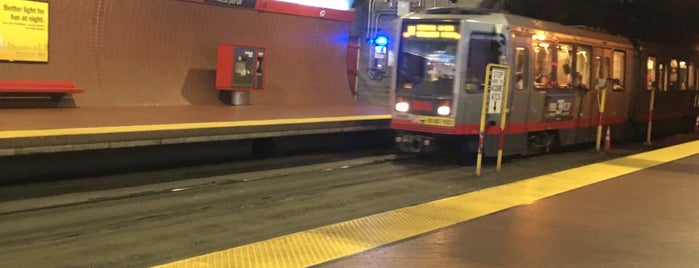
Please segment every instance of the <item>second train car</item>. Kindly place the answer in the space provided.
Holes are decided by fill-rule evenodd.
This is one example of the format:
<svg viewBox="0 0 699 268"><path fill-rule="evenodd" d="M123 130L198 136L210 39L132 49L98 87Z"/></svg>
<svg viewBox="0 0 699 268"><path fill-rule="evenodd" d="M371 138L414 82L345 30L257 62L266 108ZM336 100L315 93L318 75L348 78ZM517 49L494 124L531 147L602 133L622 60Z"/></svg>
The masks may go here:
<svg viewBox="0 0 699 268"><path fill-rule="evenodd" d="M509 14L451 8L442 8L401 18L398 35L396 63L392 77L392 92L393 108L391 126L396 132L396 142L399 149L409 152L427 152L438 150L476 151L480 132L483 97L487 64L503 64L510 67L509 100L498 112L508 111L503 148L505 154L526 154L547 151L554 147L597 141L600 128L609 129L612 137L627 139L645 137L649 120L656 122L655 130L670 132L692 129L699 110L697 87L699 74L692 60L695 55L638 43L623 37ZM497 153L501 114L488 112L485 119L484 154L492 157Z"/></svg>

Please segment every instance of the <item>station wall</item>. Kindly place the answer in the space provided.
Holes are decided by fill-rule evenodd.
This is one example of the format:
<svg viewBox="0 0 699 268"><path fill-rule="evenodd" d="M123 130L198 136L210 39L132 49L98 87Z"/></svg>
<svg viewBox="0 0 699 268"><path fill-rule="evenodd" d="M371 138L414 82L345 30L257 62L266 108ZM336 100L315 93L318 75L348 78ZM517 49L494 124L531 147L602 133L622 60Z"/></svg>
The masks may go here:
<svg viewBox="0 0 699 268"><path fill-rule="evenodd" d="M346 55L351 22L265 12L252 9L216 6L173 0L143 0L131 1L109 0L73 0L69 1L49 1L49 63L0 62L0 80L73 80L86 92L73 95L76 106L217 105L221 105L215 85L217 47L219 43L245 44L265 48L265 88L251 93L250 104L347 104L355 102L347 82Z"/></svg>

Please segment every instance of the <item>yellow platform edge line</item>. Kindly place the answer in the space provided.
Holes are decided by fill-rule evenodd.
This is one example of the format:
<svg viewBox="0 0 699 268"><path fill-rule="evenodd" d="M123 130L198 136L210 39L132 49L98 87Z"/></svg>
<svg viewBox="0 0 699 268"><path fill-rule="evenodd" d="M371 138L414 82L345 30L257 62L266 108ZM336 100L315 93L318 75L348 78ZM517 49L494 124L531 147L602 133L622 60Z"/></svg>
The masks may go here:
<svg viewBox="0 0 699 268"><path fill-rule="evenodd" d="M529 204L541 199L641 170L690 156L699 153L699 140L678 145L549 174L422 204L377 214L254 243L157 266L158 267L305 267L323 263L415 236L516 206Z"/></svg>
<svg viewBox="0 0 699 268"><path fill-rule="evenodd" d="M70 128L58 129L18 130L0 131L0 139L38 137L77 135L125 133L136 132L168 131L175 130L187 130L213 128L240 127L247 127L277 125L282 124L298 124L351 121L374 120L383 120L392 118L390 114L384 114L380 115L347 116L329 117L303 118L274 119L262 120L231 121L215 122L191 123L163 124L143 125L123 126L101 127Z"/></svg>

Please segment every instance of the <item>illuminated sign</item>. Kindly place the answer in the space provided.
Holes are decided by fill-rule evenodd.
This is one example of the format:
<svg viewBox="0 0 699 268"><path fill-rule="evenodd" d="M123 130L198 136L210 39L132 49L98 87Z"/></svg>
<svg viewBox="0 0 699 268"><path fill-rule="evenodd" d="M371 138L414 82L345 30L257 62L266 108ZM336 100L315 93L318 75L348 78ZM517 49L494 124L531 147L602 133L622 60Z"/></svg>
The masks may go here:
<svg viewBox="0 0 699 268"><path fill-rule="evenodd" d="M455 119L453 118L440 117L426 116L419 116L415 115L411 120L412 123L419 124L438 126L451 127L455 126Z"/></svg>
<svg viewBox="0 0 699 268"><path fill-rule="evenodd" d="M0 0L0 36L0 60L48 62L48 40L49 14L48 3L41 2L14 0Z"/></svg>
<svg viewBox="0 0 699 268"><path fill-rule="evenodd" d="M203 0L203 2L213 4L214 4L243 7L251 8L255 8L257 0Z"/></svg>
<svg viewBox="0 0 699 268"><path fill-rule="evenodd" d="M460 35L458 31L457 26L452 24L418 24L414 25L407 25L404 32L401 34L405 38L428 38L432 39L436 38L449 39L460 39Z"/></svg>
<svg viewBox="0 0 699 268"><path fill-rule="evenodd" d="M275 0L281 2L285 2L314 7L325 8L347 11L351 10L352 3L355 2L352 0Z"/></svg>

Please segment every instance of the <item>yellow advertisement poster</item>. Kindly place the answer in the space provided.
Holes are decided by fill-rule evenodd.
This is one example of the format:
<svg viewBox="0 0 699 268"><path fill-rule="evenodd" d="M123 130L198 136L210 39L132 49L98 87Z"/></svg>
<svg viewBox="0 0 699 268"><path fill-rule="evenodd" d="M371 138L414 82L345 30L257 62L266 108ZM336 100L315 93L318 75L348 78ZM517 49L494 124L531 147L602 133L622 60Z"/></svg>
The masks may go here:
<svg viewBox="0 0 699 268"><path fill-rule="evenodd" d="M48 62L48 39L49 17L48 3L22 0L0 0L0 60Z"/></svg>

